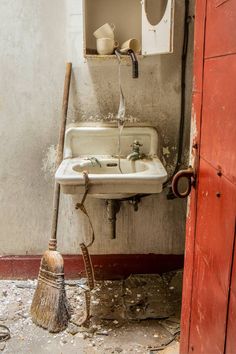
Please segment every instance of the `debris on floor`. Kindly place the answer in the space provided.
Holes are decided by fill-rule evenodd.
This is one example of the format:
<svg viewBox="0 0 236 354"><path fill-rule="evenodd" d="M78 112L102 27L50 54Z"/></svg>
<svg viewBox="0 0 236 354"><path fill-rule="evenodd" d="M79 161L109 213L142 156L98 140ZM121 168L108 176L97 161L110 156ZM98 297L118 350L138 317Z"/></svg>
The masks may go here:
<svg viewBox="0 0 236 354"><path fill-rule="evenodd" d="M177 354L179 349L178 341L180 330L180 314L182 279L182 270L161 275L133 275L122 281L98 281L92 293L91 311L92 315L89 327L80 326L76 325L76 318L80 316L83 309L84 302L83 289L84 280L66 281L66 288L67 296L73 311L71 322L66 330L57 334L52 334L34 325L29 315L29 310L36 285L36 281L0 281L0 324L9 328L11 338L0 343L0 352L12 354L19 354L27 352L35 354L52 353L88 354L97 353L135 353L150 354L159 352L163 354Z"/></svg>

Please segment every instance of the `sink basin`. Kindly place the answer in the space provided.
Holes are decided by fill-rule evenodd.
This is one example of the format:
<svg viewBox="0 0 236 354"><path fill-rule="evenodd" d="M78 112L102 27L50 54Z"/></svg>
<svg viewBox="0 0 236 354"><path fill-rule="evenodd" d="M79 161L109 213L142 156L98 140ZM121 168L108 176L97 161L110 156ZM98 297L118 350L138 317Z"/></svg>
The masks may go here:
<svg viewBox="0 0 236 354"><path fill-rule="evenodd" d="M84 193L84 182L83 171L87 172L89 179L89 191L88 196L106 199L119 199L141 193L160 193L162 190L162 185L165 181L167 177L167 173L160 160L154 152L157 150L157 133L154 128L146 127L124 127L121 138L121 158L111 156L117 151L118 128L105 128L77 127L75 128L69 128L66 133L65 146L65 157L56 172L55 178L58 183L60 183L62 192L70 194ZM123 157L128 155L131 150L130 146L135 139L142 143L142 151L148 158L133 161L129 160Z"/></svg>
<svg viewBox="0 0 236 354"><path fill-rule="evenodd" d="M147 171L149 167L148 163L143 160L132 161L125 159L120 159L108 158L100 158L96 164L89 162L86 160L81 159L76 163L72 165L73 171L82 173L85 169L90 176L90 179L104 178L107 179L106 175L113 175L113 179L116 175L118 178L122 178L119 175L139 173ZM104 176L95 176L98 174L102 174Z"/></svg>

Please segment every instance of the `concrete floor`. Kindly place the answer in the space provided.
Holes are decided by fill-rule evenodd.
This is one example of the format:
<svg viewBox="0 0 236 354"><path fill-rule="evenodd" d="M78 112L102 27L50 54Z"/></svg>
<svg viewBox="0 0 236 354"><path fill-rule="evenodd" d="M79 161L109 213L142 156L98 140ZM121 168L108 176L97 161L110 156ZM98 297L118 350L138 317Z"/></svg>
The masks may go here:
<svg viewBox="0 0 236 354"><path fill-rule="evenodd" d="M108 353L148 353L177 354L179 350L179 321L181 297L182 271L168 273L161 277L157 275L148 275L132 276L124 281L113 281L97 282L92 295L92 303L91 307L92 319L88 328L83 327L70 323L66 330L58 334L51 334L33 324L29 315L29 310L36 284L36 281L0 281L0 323L9 327L11 334L11 338L5 342L0 342L0 350L4 353L16 354L27 353L40 354L49 353L53 354ZM67 296L74 313L71 320L75 321L77 315L83 307L83 291L79 285L83 280L77 281L68 281L66 286ZM170 342L164 350L157 350L163 345Z"/></svg>

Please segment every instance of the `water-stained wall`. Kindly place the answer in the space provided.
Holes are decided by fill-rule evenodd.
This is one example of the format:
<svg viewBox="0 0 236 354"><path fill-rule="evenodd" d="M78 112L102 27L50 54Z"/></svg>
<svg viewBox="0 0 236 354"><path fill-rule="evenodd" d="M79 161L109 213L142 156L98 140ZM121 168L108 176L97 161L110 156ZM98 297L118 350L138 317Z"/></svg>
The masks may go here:
<svg viewBox="0 0 236 354"><path fill-rule="evenodd" d="M85 60L83 56L83 21L81 0L39 0L2 0L0 4L0 28L2 39L0 45L0 60L2 72L0 86L1 137L0 172L0 254L7 255L41 254L46 247L50 234L50 225L55 159L55 146L57 142L65 64L66 61L73 61L73 70L70 101L68 116L70 123L85 122L108 122L113 121L119 107L118 66L116 60ZM182 0L176 0L174 47L174 53L143 58L139 59L140 77L136 80L132 79L130 63L122 63L121 76L123 89L126 100L126 109L128 120L150 124L156 127L160 135L162 159L169 173L174 169L180 114L180 103L181 87L180 82L183 33L184 5ZM95 254L118 253L166 253L179 254L184 252L184 241L186 202L178 200L167 200L165 191L161 194L144 198L136 213L128 202L123 203L117 218L117 239L110 240L105 205L103 200L87 200L87 206L94 227L96 238L90 252ZM70 254L79 253L79 242L90 237L90 228L85 216L74 208L77 199L62 195L61 200L59 229L58 234L60 251ZM186 137L185 161L187 161L189 140L188 135L190 117L191 73L193 24L190 24L190 36L187 77Z"/></svg>

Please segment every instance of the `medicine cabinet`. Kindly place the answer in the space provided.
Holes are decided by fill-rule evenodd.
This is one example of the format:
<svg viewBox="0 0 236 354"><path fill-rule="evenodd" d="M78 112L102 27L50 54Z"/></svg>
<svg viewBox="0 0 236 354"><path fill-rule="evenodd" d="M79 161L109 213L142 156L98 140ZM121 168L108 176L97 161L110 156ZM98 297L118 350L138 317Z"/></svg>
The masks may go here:
<svg viewBox="0 0 236 354"><path fill-rule="evenodd" d="M84 30L84 53L85 57L114 57L114 55L101 56L97 54L96 47L96 40L92 33L105 23L115 24L115 38L120 45L129 39L134 38L139 39L141 46L141 50L139 54L146 55L164 54L173 52L174 7L174 0L87 0L83 0Z"/></svg>

